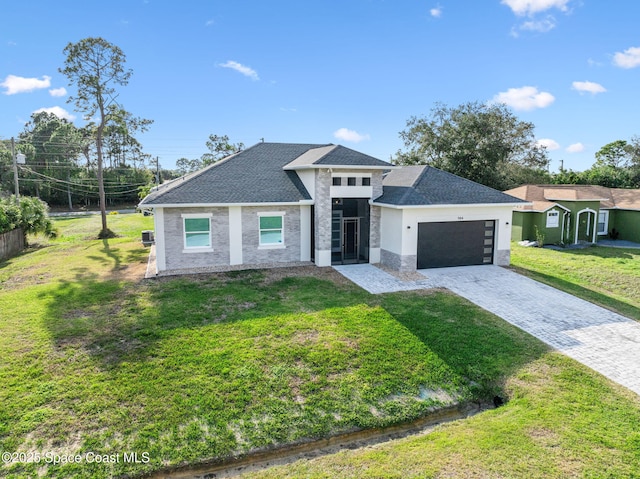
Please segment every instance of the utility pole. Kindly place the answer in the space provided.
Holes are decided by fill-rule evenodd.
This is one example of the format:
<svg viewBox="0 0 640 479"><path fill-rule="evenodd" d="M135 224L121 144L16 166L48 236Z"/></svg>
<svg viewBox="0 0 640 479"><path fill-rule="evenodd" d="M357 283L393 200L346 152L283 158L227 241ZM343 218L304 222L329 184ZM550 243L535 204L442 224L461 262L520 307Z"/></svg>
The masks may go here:
<svg viewBox="0 0 640 479"><path fill-rule="evenodd" d="M15 188L15 193L16 201L19 205L19 185L18 174L17 161L15 151L15 141L13 137L11 139L11 149L13 165L14 176Z"/></svg>
<svg viewBox="0 0 640 479"><path fill-rule="evenodd" d="M159 156L156 156L156 185L160 185L160 171L159 160Z"/></svg>

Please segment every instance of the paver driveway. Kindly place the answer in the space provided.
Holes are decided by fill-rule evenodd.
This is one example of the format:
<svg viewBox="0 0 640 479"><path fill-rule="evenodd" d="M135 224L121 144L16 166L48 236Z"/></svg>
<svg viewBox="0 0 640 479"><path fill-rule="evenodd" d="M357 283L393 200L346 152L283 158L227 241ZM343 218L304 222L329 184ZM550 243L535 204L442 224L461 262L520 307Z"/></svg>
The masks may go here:
<svg viewBox="0 0 640 479"><path fill-rule="evenodd" d="M336 266L339 272L371 292L377 293L428 287L444 287L463 297L533 335L549 345L635 392L640 395L640 323L498 266L474 266L420 270L425 280L411 282L402 287L402 282L372 265ZM384 284L389 287L385 292Z"/></svg>

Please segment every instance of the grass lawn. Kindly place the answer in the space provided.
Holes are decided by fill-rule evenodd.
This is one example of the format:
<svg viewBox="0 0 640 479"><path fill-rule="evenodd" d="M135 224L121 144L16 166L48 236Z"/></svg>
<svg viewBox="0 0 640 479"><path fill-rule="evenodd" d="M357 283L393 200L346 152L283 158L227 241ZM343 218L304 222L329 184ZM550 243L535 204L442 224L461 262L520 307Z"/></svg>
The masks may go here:
<svg viewBox="0 0 640 479"><path fill-rule="evenodd" d="M577 296L615 311L630 318L640 321L640 250L602 247L592 247L583 249L558 251L544 248L526 248L512 243L511 263L515 270L532 278Z"/></svg>
<svg viewBox="0 0 640 479"><path fill-rule="evenodd" d="M464 300L446 292L408 292L372 296L343 279L330 268L279 269L141 281L148 250L139 245L140 230L151 228L152 218L137 215L113 215L108 226L122 237L105 241L90 239L99 229L99 217L56 220L62 236L55 240L41 242L25 253L0 265L0 452L80 454L83 460L77 464L12 463L0 467L0 477L107 477L148 472L163 467L225 457L257 448L413 419L449 402L485 399L505 390L511 399L507 406L440 428L436 434L412 438L367 450L266 472L267 476L427 477L449 473L459 477L511 477L549 477L560 471L590 477L631 477L640 475L639 399L566 358L550 353L543 344ZM86 453L119 456L118 462L87 462ZM124 453L134 453L147 462L124 462Z"/></svg>
<svg viewBox="0 0 640 479"><path fill-rule="evenodd" d="M262 479L305 478L479 478L516 478L535 479L564 478L640 478L640 401L637 395L612 384L559 353L549 353L520 369L507 382L510 400L505 406L462 420L438 426L432 432L352 451L348 451L277 467L242 476Z"/></svg>

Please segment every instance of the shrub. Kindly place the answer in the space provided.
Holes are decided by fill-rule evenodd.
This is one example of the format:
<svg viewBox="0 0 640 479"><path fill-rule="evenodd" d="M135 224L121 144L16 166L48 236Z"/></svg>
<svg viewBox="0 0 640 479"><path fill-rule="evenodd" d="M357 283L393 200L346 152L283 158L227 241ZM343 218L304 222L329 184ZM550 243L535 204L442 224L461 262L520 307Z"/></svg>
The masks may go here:
<svg viewBox="0 0 640 479"><path fill-rule="evenodd" d="M5 199L0 198L0 233L5 233L14 229L20 226L21 218L20 208L12 198Z"/></svg>
<svg viewBox="0 0 640 479"><path fill-rule="evenodd" d="M21 228L25 234L42 233L50 237L56 236L56 232L48 215L48 205L39 199L31 197L21 197L19 204L13 196L5 199L0 199L0 233L8 232L16 228Z"/></svg>
<svg viewBox="0 0 640 479"><path fill-rule="evenodd" d="M538 247L543 247L544 245L545 236L543 232L540 231L537 225L534 225L535 233L536 240L538 244Z"/></svg>

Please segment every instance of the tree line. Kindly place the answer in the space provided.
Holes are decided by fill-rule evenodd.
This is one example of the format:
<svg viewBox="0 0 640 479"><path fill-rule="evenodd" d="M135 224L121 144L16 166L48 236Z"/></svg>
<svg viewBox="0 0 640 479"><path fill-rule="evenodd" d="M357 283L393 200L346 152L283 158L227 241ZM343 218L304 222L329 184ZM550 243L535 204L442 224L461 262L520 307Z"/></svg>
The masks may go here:
<svg viewBox="0 0 640 479"><path fill-rule="evenodd" d="M83 127L77 127L72 123L51 113L41 112L33 114L16 140L16 151L25 155L26 163L20 166L19 176L20 194L37 197L51 205L66 206L71 209L75 206L94 206L98 204L98 186L96 166L94 131L96 125L92 122ZM126 111L113 107L104 138L105 159L104 180L107 203L135 203L138 199L138 188L153 181L154 176L148 167L150 155L144 153L142 146L134 135L145 130L150 121L134 119ZM10 140L0 140L0 190L13 191L14 187Z"/></svg>
<svg viewBox="0 0 640 479"><path fill-rule="evenodd" d="M410 117L400 136L406 148L397 152L392 162L403 165L428 164L499 190L506 190L525 184L590 184L621 188L640 188L640 137L634 137L629 141L617 140L602 147L595 155L595 162L588 170L581 172L562 169L557 173L549 173L549 159L547 150L535 140L533 123L519 120L505 104L490 105L478 102L469 102L456 107L437 103L428 117Z"/></svg>

